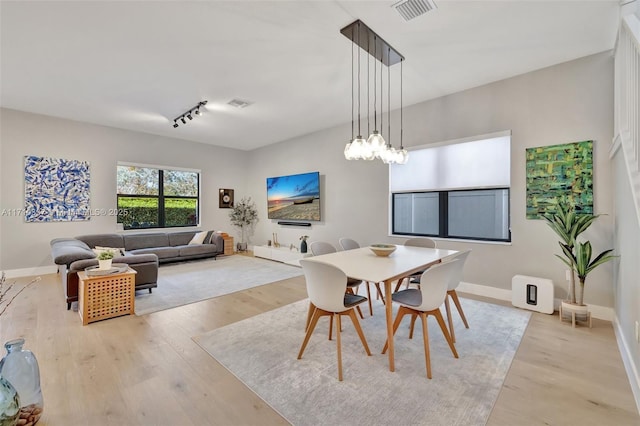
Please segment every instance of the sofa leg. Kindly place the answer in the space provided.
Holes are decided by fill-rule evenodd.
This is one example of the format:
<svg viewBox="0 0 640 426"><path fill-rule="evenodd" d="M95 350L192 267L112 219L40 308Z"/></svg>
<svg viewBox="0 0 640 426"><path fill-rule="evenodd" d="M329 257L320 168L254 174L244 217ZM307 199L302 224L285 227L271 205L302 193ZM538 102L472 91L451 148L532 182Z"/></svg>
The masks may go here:
<svg viewBox="0 0 640 426"><path fill-rule="evenodd" d="M149 293L152 293L152 288L147 289L149 290Z"/></svg>
<svg viewBox="0 0 640 426"><path fill-rule="evenodd" d="M67 302L67 310L70 310L71 306L71 302Z"/></svg>

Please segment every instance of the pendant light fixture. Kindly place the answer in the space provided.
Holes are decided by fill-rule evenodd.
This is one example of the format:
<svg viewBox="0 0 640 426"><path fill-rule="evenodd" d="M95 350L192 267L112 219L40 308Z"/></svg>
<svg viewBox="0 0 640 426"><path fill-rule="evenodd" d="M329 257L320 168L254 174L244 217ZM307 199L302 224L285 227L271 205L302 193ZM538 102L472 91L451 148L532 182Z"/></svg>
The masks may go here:
<svg viewBox="0 0 640 426"><path fill-rule="evenodd" d="M351 70L352 74L351 87L352 129L350 142L345 145L344 153L346 160L372 160L377 157L387 164L406 164L409 155L402 145L402 65L404 57L361 21L357 20L345 27L340 32L352 41L352 59ZM366 140L362 137L361 128L361 56L362 51L368 53L367 60L374 58L374 75L373 79L374 101L374 127L373 131ZM400 149L396 150L391 144L391 85L390 66L401 62L400 73ZM384 105L383 64L387 66L387 106L388 127L387 141L381 133L384 128ZM354 94L356 77L357 79L358 136L354 138L354 111L355 103ZM379 90L380 104L380 128L378 129L378 109L377 66L376 61L380 61L380 86ZM370 77L369 62L367 62L367 100L367 128L369 128L369 101ZM354 65L354 49L357 45L358 50L357 69Z"/></svg>

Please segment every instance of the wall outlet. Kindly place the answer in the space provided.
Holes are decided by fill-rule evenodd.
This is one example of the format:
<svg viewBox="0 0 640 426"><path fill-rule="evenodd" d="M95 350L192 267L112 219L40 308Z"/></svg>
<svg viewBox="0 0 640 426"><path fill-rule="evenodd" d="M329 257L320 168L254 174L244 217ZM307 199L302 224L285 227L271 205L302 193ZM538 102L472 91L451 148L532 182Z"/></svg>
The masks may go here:
<svg viewBox="0 0 640 426"><path fill-rule="evenodd" d="M635 334L636 342L639 342L640 344L640 326L638 321L635 321Z"/></svg>

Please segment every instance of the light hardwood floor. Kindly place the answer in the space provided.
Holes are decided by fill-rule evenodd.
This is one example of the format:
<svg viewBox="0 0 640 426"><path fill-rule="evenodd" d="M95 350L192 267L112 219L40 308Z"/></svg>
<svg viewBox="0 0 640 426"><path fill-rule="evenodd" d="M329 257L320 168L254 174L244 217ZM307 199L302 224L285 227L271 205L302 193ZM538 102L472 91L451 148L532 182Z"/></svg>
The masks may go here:
<svg viewBox="0 0 640 426"><path fill-rule="evenodd" d="M0 342L21 336L26 338L25 347L33 351L39 360L45 404L41 425L277 425L288 423L196 344L190 337L306 298L303 278L299 277L184 306L139 317L127 316L94 323L83 327L77 312L67 310L58 276L48 275L22 293L0 319ZM640 420L617 348L611 324L603 321L594 321L594 329L583 327L572 329L568 323L561 324L557 317L534 313L488 423L492 425L570 425L581 424L604 425L639 425Z"/></svg>

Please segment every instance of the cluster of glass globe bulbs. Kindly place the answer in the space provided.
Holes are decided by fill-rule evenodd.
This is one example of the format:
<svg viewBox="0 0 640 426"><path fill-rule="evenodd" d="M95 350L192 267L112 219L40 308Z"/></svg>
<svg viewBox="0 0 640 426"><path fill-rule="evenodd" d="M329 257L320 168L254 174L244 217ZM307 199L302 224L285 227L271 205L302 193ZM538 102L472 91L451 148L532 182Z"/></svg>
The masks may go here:
<svg viewBox="0 0 640 426"><path fill-rule="evenodd" d="M406 149L402 148L397 150L385 141L382 135L375 129L372 134L366 140L360 135L345 145L344 155L347 160L365 160L370 161L377 158L386 164L406 164L408 160L408 153Z"/></svg>

